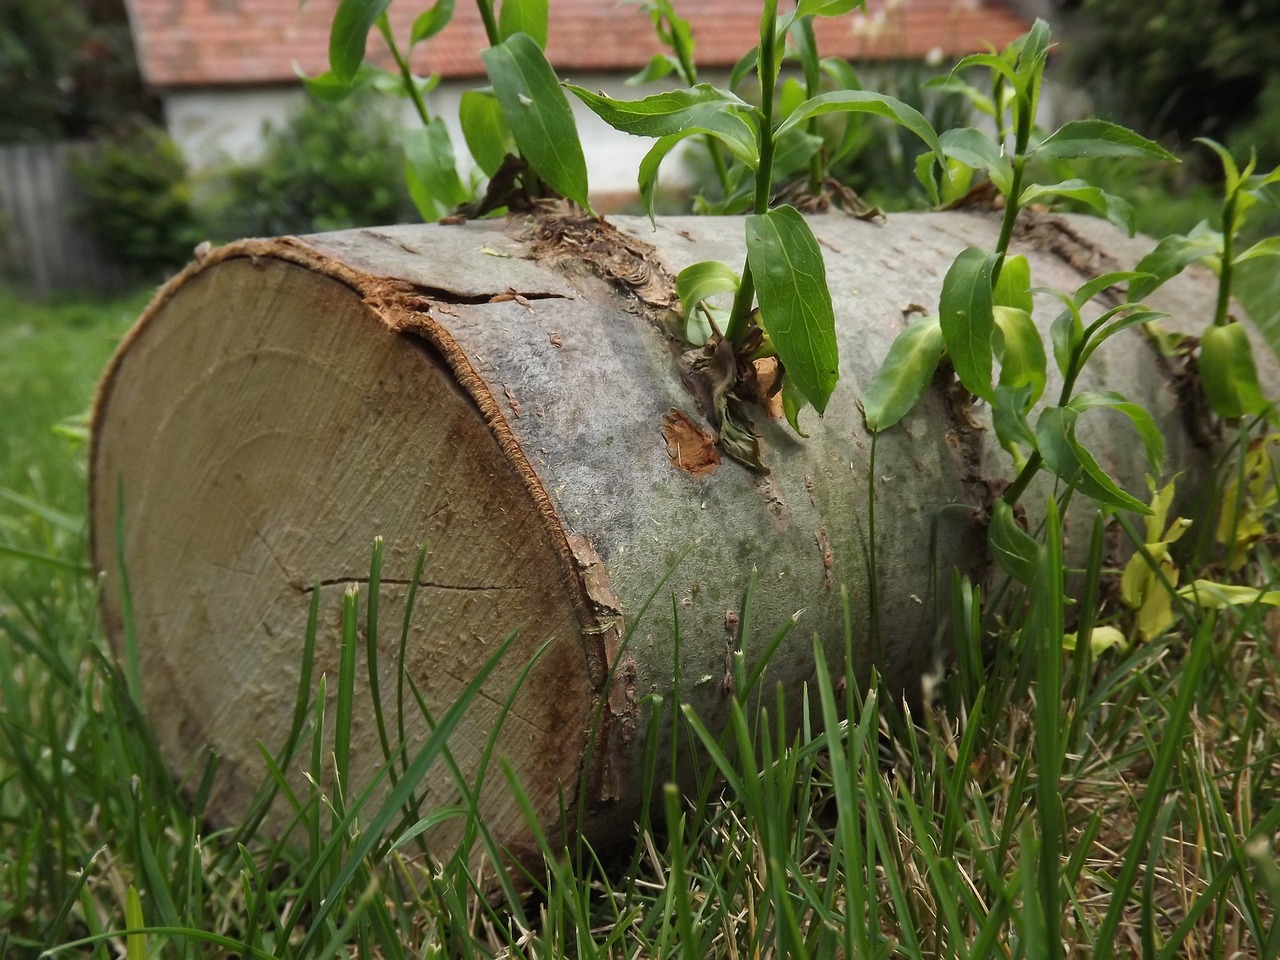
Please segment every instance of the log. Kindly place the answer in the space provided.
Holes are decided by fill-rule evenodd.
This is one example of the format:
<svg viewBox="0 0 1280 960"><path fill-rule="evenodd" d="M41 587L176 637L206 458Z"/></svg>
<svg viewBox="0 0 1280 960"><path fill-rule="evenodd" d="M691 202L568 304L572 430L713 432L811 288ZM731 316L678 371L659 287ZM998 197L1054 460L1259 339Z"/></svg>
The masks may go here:
<svg viewBox="0 0 1280 960"><path fill-rule="evenodd" d="M439 715L511 630L520 637L465 718L451 745L462 770L472 776L504 699L534 652L550 638L497 738L497 754L510 760L544 826L582 799L588 835L600 843L633 821L651 692L691 703L712 728L724 723L733 689L728 657L741 641L748 665L778 628L797 622L765 674L795 703L814 675L811 640L819 634L834 669L843 662L842 585L854 609L854 675L865 680L875 662L891 688L910 696L941 655L938 613L953 567L981 579L989 569L978 512L1012 474L981 405L973 406L942 376L904 423L880 436L874 477L869 474L870 439L856 402L916 303L935 308L946 267L965 245L995 246L999 223L982 213L896 215L880 226L837 215L813 217L838 315L841 380L824 418L805 414L806 440L764 408L755 416L768 476L721 457L697 387L668 330L676 271L697 260L744 261L741 219L588 220L569 217L367 229L305 237L242 241L207 253L164 287L120 346L99 391L91 452L91 536L107 632L119 650L124 645L123 573L128 579L143 702L173 769L185 772L206 747L222 757L208 815L235 822L265 776L256 743L278 750L290 725L312 590L323 590L315 673L337 674L343 587L367 584L372 539L383 537L381 691L393 711L399 626L421 544L431 545L411 621L404 668ZM1177 378L1139 330L1127 331L1098 351L1079 388L1120 390L1153 413L1168 439L1168 470L1201 476L1212 450L1197 414L1180 404ZM1030 256L1035 283L1067 290L1106 270L1130 267L1151 245L1088 218L1038 218L1022 230L1018 250ZM1145 465L1133 432L1102 414L1083 419L1082 438L1129 491L1145 499ZM1195 333L1212 315L1214 287L1208 272L1188 271L1150 301L1178 315L1168 325ZM529 827L495 774L480 803L493 835L514 850L528 850ZM383 759L364 684L351 731L353 793ZM877 496L883 627L875 644L867 614L867 484ZM430 776L428 808L457 801L449 776L438 766ZM753 632L740 638L736 611L754 574ZM1274 393L1280 370L1266 348L1257 351L1264 381ZM1042 296L1035 313L1044 328L1060 308ZM673 614L679 617L679 691ZM1043 502L1045 484L1025 499Z"/></svg>

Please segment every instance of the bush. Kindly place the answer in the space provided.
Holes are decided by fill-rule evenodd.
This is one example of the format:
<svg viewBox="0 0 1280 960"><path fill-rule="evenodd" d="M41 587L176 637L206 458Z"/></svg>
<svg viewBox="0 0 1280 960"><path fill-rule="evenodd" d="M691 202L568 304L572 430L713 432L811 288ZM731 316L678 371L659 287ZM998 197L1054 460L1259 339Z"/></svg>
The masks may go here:
<svg viewBox="0 0 1280 960"><path fill-rule="evenodd" d="M265 152L259 161L229 169L213 187L210 215L214 222L213 233L222 241L237 237L307 233L418 219L403 182L402 148L395 124L361 96L337 103L308 102L282 129L264 126Z"/></svg>
<svg viewBox="0 0 1280 960"><path fill-rule="evenodd" d="M1083 0L1078 5L1080 30L1067 51L1072 72L1094 95L1097 109L1150 135L1160 136L1182 145L1199 135L1245 147L1256 146L1264 167L1280 164L1280 117L1265 123L1264 111L1275 108L1280 92L1274 78L1280 71L1280 5L1249 0ZM1267 139L1245 144L1234 134L1254 125L1256 134L1266 132Z"/></svg>
<svg viewBox="0 0 1280 960"><path fill-rule="evenodd" d="M149 122L133 123L101 139L71 161L69 170L83 197L80 211L86 227L109 253L122 264L152 274L185 262L200 237L191 198L191 187L180 150L162 129Z"/></svg>
<svg viewBox="0 0 1280 960"><path fill-rule="evenodd" d="M144 89L138 70L123 0L0 0L0 143L83 137L91 131L137 113L159 117L159 100Z"/></svg>

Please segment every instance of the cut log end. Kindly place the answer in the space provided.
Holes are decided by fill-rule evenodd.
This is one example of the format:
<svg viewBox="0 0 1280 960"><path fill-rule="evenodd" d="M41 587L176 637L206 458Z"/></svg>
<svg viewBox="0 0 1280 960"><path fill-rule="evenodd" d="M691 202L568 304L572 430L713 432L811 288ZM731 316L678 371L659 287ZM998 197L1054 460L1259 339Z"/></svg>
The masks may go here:
<svg viewBox="0 0 1280 960"><path fill-rule="evenodd" d="M537 758L521 765L523 785L539 815L551 817L579 781L592 708L602 684L595 620L583 607L581 579L529 491L536 479L512 459L437 347L423 336L398 333L347 284L284 259L237 257L191 275L153 306L113 368L98 401L92 473L95 558L106 575L105 618L112 638L122 639L125 618L117 556L126 560L143 693L166 758L181 771L207 746L220 756L222 771L208 812L219 821L240 817L266 773L256 744L277 751L289 734L313 590L321 590L314 671L327 676L326 713L333 723L344 591L357 588L366 604L373 536L384 538L376 657L384 712L394 718L400 696L413 723L410 749L426 735L411 690L440 711L456 698L508 632L519 629L520 639L492 676L451 749L464 774L472 781L503 702L536 649L551 639L499 732L497 756ZM351 733L351 783L368 783L384 760L367 683L362 681ZM406 684L398 678L400 630L420 548L430 546L403 647ZM518 813L489 794L487 814L498 837L523 834ZM434 806L457 801L456 789L441 766L426 789Z"/></svg>

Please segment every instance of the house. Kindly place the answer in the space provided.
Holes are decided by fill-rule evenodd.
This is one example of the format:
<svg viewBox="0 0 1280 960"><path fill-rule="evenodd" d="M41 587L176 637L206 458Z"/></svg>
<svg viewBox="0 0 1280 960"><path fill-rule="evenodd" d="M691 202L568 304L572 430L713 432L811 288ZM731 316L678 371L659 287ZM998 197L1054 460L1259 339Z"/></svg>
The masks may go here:
<svg viewBox="0 0 1280 960"><path fill-rule="evenodd" d="M264 122L281 124L304 96L296 73L315 75L326 70L329 26L336 0L126 0L143 78L162 96L169 131L195 169L208 168L228 158L246 159L257 152ZM855 60L946 60L1006 44L1027 30L1031 23L1002 0L869 0L866 11L817 23L820 52ZM621 98L635 98L647 92L623 83L661 49L640 3L615 3L608 0L550 0L549 58L562 77ZM461 92L485 83L480 51L487 44L476 6L463 0L446 30L414 50L415 72L439 74L442 81L430 96L428 108L454 126ZM675 0L676 9L689 21L697 47L696 58L707 79L723 81L729 68L758 41L759 0ZM574 105L592 179L592 196L634 194L636 170L649 142L611 130L574 100ZM407 38L413 18L429 5L429 0L398 0L388 11L397 38ZM385 48L375 32L368 51L377 61L387 61ZM679 177L678 164L668 164L663 173ZM462 139L455 127L453 140L463 155Z"/></svg>

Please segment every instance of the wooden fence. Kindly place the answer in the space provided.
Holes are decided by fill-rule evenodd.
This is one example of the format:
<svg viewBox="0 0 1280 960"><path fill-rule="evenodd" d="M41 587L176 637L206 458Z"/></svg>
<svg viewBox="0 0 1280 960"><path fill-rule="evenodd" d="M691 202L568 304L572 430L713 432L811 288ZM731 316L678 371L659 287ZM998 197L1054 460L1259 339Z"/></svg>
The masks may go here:
<svg viewBox="0 0 1280 960"><path fill-rule="evenodd" d="M127 285L130 273L104 255L77 215L79 200L67 167L68 158L82 145L71 142L47 142L39 143L0 145L0 276L41 296L67 291L109 292Z"/></svg>

